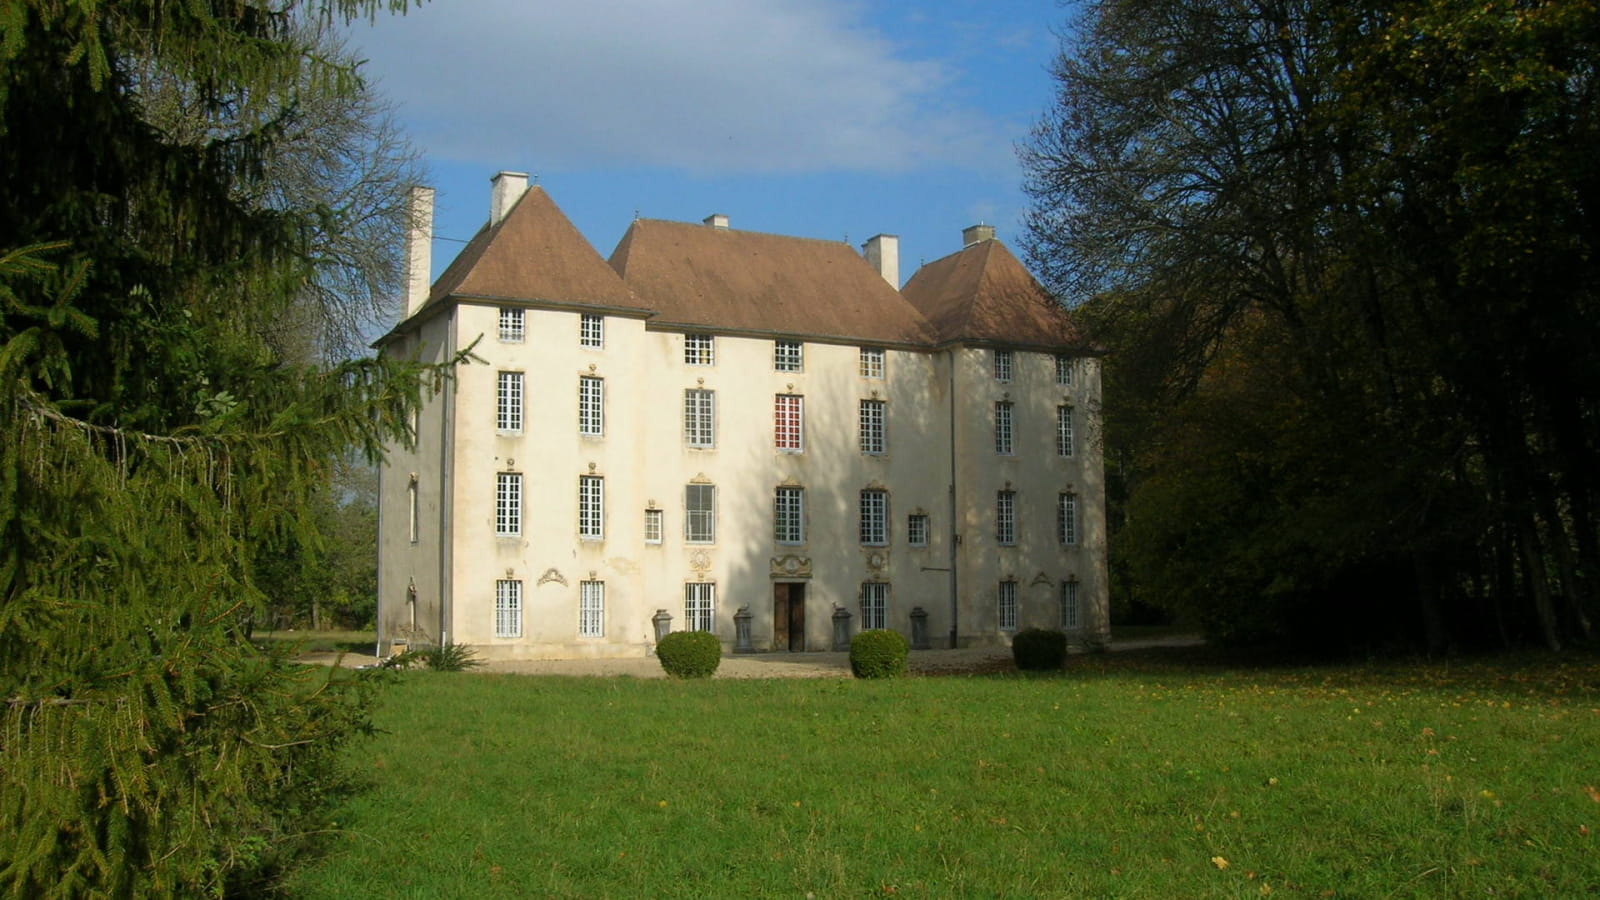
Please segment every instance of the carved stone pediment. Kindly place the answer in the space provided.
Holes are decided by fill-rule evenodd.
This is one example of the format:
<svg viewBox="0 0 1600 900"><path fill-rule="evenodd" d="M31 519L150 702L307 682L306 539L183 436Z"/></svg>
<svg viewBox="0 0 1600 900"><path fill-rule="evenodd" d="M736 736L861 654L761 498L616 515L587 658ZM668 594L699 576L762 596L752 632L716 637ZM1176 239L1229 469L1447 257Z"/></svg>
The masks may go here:
<svg viewBox="0 0 1600 900"><path fill-rule="evenodd" d="M811 578L813 573L812 558L791 554L771 559L771 576L781 578Z"/></svg>

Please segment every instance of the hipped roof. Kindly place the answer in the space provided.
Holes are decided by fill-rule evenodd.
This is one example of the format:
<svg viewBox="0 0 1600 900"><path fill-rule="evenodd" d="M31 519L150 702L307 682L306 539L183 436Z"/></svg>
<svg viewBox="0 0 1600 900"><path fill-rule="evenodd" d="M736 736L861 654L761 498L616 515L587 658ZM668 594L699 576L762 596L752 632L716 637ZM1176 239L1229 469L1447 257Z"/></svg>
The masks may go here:
<svg viewBox="0 0 1600 900"><path fill-rule="evenodd" d="M973 341L1018 345L1085 348L1086 339L1065 308L1039 284L1016 257L999 240L987 239L921 267L901 291L904 297L928 319L940 343Z"/></svg>
<svg viewBox="0 0 1600 900"><path fill-rule="evenodd" d="M889 343L929 344L934 335L925 318L859 255L844 243L650 219L635 220L609 259L612 266L640 299L656 310L661 324Z"/></svg>

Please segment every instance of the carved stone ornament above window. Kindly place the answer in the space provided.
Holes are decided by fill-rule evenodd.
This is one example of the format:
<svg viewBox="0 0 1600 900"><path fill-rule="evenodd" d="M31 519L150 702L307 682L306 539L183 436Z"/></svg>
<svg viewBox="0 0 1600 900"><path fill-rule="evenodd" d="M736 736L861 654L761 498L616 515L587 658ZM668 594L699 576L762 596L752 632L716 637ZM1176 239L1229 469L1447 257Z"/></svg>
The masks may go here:
<svg viewBox="0 0 1600 900"><path fill-rule="evenodd" d="M811 558L791 554L780 557L771 557L771 576L786 578L812 578L813 570Z"/></svg>

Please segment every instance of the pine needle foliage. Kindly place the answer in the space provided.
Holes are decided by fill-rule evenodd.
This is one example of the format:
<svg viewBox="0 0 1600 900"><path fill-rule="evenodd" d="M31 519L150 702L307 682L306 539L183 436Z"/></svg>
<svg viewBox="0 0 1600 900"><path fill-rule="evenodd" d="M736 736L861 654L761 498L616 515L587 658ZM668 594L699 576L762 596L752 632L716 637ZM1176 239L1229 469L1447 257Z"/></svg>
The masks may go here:
<svg viewBox="0 0 1600 900"><path fill-rule="evenodd" d="M402 440L421 391L439 388L450 370L392 359L358 360L323 369L282 359L267 336L311 276L316 210L255 205L263 167L282 131L274 117L229 119L229 130L208 141L174 141L147 121L138 95L155 78L182 81L187 95L220 112L280 92L282 102L252 107L292 110L296 92L346 89L355 73L316 59L305 25L375 12L386 3L333 0L314 6L256 0L186 3L23 0L0 7L0 897L156 897L222 895L255 888L320 829L322 803L341 786L335 753L365 727L370 684L292 663L247 641L250 618L260 604L252 547L314 530L304 499L325 484L329 461L353 450L375 461L387 440Z"/></svg>

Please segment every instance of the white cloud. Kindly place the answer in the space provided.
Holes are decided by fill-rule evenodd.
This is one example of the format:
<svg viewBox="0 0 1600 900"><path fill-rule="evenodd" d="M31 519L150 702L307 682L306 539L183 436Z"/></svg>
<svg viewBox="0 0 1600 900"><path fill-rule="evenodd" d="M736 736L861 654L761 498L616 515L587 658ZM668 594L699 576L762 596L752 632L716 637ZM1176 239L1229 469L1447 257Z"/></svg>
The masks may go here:
<svg viewBox="0 0 1600 900"><path fill-rule="evenodd" d="M1009 164L1011 139L984 114L951 101L948 89L959 74L937 60L905 58L842 0L581 0L575 3L531 3L524 0L436 0L408 14L353 28L351 42L370 62L367 70L399 105L415 139L431 157L460 160L526 160L550 167L655 166L718 174L844 170L902 172L931 166L988 167Z"/></svg>

